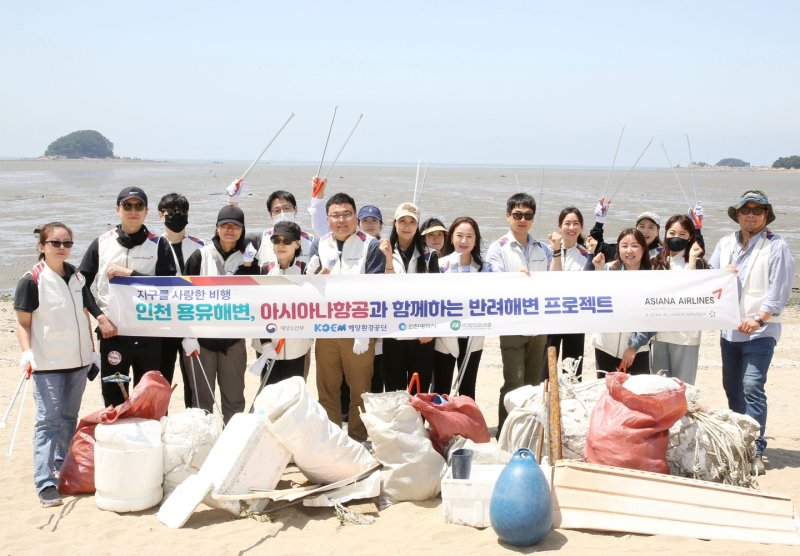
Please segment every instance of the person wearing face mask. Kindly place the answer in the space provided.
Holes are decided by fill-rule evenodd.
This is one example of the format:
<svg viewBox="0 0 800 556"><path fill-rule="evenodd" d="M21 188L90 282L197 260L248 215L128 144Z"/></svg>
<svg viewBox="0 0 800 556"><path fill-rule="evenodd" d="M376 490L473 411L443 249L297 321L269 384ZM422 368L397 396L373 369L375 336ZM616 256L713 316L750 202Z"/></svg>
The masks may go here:
<svg viewBox="0 0 800 556"><path fill-rule="evenodd" d="M650 351L650 367L652 373L666 372L670 376L675 377L689 384L694 384L696 377L701 336L701 331L681 331L677 332L657 332ZM654 269L679 270L691 270L708 268L702 257L703 250L696 238L699 232L695 227L693 220L688 216L677 214L668 219L665 226L664 249L653 261Z"/></svg>
<svg viewBox="0 0 800 556"><path fill-rule="evenodd" d="M147 371L161 368L161 337L135 337L118 335L116 326L107 315L109 300L109 281L115 276L174 276L177 271L174 256L167 239L150 233L144 224L148 211L148 198L144 191L137 187L124 187L118 195L116 202L116 212L121 222L118 226L95 239L88 248L79 266L79 270L90 286L89 311L98 323L97 333L100 339L101 367L101 376L106 377L118 373L128 376L132 366L134 386ZM117 384L100 381L105 405L120 405L125 401Z"/></svg>
<svg viewBox="0 0 800 556"><path fill-rule="evenodd" d="M159 220L164 223L165 229L162 235L168 240L179 274L183 275L185 268L185 261L196 251L204 246L205 242L186 233L189 214L189 203L185 196L175 193L169 193L161 198L158 205ZM176 358L179 364L183 381L183 390L185 407L189 408L192 404L192 395L188 374L183 357L180 357L181 343L182 338L164 337L162 341L161 361L160 370L171 384L173 378Z"/></svg>
<svg viewBox="0 0 800 556"><path fill-rule="evenodd" d="M279 222L294 222L297 215L297 206L295 197L292 193L282 190L276 190L269 195L266 204L273 225ZM273 234L273 228L269 227L261 235L249 236L248 240L259 250L256 256L263 266L276 261L276 257L270 239ZM298 261L304 264L308 264L308 259L315 237L303 231L300 238L301 248Z"/></svg>

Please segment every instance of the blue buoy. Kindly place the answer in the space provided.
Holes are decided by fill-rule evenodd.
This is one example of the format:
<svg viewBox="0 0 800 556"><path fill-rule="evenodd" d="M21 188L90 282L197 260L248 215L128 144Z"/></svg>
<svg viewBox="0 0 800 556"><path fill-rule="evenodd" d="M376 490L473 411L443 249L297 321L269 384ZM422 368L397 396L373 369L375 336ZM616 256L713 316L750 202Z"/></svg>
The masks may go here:
<svg viewBox="0 0 800 556"><path fill-rule="evenodd" d="M550 488L542 470L536 462L533 453L528 449L522 448L517 451L498 477L490 502L490 520L492 527L502 542L516 546L530 546L538 543L546 536L551 528L553 520Z"/></svg>

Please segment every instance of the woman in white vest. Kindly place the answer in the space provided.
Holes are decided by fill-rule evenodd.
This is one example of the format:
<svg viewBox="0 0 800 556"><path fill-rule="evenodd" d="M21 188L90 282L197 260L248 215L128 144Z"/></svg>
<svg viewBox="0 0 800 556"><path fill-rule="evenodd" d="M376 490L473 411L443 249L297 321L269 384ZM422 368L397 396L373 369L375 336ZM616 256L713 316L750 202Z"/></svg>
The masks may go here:
<svg viewBox="0 0 800 556"><path fill-rule="evenodd" d="M596 367L599 379L607 372L624 371L630 374L646 374L650 372L648 353L650 340L654 334L650 332L622 332L620 333L595 333L593 339L595 350ZM637 229L629 228L622 231L618 237L617 259L606 264L604 253L598 253L593 259L595 270L615 270L628 271L651 270L651 262L647 252L647 245L644 235Z"/></svg>
<svg viewBox="0 0 800 556"><path fill-rule="evenodd" d="M550 271L583 271L586 267L587 263L591 263L592 256L586 248L582 234L584 223L583 215L577 207L569 206L561 211L558 218L559 231L551 233L548 237L553 253L553 257L550 267ZM548 335L547 348L555 347L558 355L564 358L581 358L576 375L579 379L582 375L585 334L580 333ZM545 361L543 371L543 379L547 374L547 362Z"/></svg>
<svg viewBox="0 0 800 556"><path fill-rule="evenodd" d="M67 261L73 245L72 231L59 221L42 226L37 247L40 262L22 277L16 288L14 308L17 314L17 336L22 353L19 366L33 378L36 419L33 441L34 453L34 482L42 507L61 505L57 477L76 428L78 415L90 367L99 364L99 356L93 353L91 326L86 309L88 301L84 277Z"/></svg>
<svg viewBox="0 0 800 556"><path fill-rule="evenodd" d="M186 362L192 375L193 406L212 412L214 403L214 393L210 390L219 382L223 420L226 424L234 414L243 411L245 406L244 387L244 376L246 371L247 353L244 339L210 338L186 338L183 343L185 355L191 358L198 357L203 367L195 361ZM244 212L237 206L228 205L219 210L216 226L216 232L211 242L190 256L186 263L185 274L191 276L259 275L259 265L255 257L256 249L249 243L245 246ZM199 375L204 369L206 376Z"/></svg>
<svg viewBox="0 0 800 556"><path fill-rule="evenodd" d="M694 384L696 378L701 337L701 331L678 331L674 332L657 332L650 351L650 365L652 374L664 371L670 376L675 377L688 384ZM652 262L655 269L673 270L682 271L708 268L702 257L703 249L698 239L699 233L690 217L677 213L668 219L665 226L664 244L665 248Z"/></svg>
<svg viewBox="0 0 800 556"><path fill-rule="evenodd" d="M380 248L386 258L385 274L428 273L439 273L438 257L435 251L426 246L419 229L419 210L415 204L406 202L399 205L396 210L390 238L381 240ZM383 363L384 383L387 392L406 389L414 372L419 373L421 391L428 392L431 383L434 364L434 345L432 336L424 338L385 338L383 347L384 359Z"/></svg>
<svg viewBox="0 0 800 556"><path fill-rule="evenodd" d="M302 251L301 243L302 233L300 226L293 222L287 221L282 221L275 224L270 237L270 244L273 249L273 259L262 265L261 274L272 276L297 276L306 274L306 265L300 258ZM263 382L267 367L261 371L262 384L274 384L282 380L295 376L305 377L305 363L314 339L287 338L281 344L279 340L257 340L259 345L256 351L260 354L266 352L267 359L274 360L268 379Z"/></svg>
<svg viewBox="0 0 800 556"><path fill-rule="evenodd" d="M465 357L469 354L459 388L458 393L475 399L475 391L478 369L482 354L484 339L481 335L470 337L440 337L435 339L434 370L434 392L450 394L453 378L454 368L461 370ZM439 262L439 270L443 273L477 273L483 271L484 264L481 253L481 235L477 222L470 217L457 217L452 223L447 233L449 241L444 250L446 254Z"/></svg>

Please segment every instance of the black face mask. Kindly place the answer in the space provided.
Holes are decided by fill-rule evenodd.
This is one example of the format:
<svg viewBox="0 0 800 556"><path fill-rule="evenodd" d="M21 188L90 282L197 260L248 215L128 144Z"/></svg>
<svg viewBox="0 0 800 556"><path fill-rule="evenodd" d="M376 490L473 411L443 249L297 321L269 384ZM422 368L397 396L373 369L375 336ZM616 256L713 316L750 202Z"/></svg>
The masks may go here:
<svg viewBox="0 0 800 556"><path fill-rule="evenodd" d="M684 238L676 237L671 237L666 240L668 249L672 252L682 252L688 246L689 240Z"/></svg>
<svg viewBox="0 0 800 556"><path fill-rule="evenodd" d="M164 217L165 226L172 232L179 233L184 230L188 222L188 215L177 213L169 214Z"/></svg>

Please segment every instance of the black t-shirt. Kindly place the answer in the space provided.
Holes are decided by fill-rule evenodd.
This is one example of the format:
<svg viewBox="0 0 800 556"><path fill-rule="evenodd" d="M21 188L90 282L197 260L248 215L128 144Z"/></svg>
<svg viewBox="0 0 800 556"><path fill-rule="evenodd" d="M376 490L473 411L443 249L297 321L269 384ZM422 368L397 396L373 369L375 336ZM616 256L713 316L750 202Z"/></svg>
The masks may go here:
<svg viewBox="0 0 800 556"><path fill-rule="evenodd" d="M39 308L39 293L38 286L31 273L26 273L20 280L17 285L14 298L14 307L15 311L32 313ZM76 270L71 264L65 264L65 275L63 278L67 284ZM89 302L87 294L87 289L85 286L82 293L83 297L83 306L87 307Z"/></svg>

